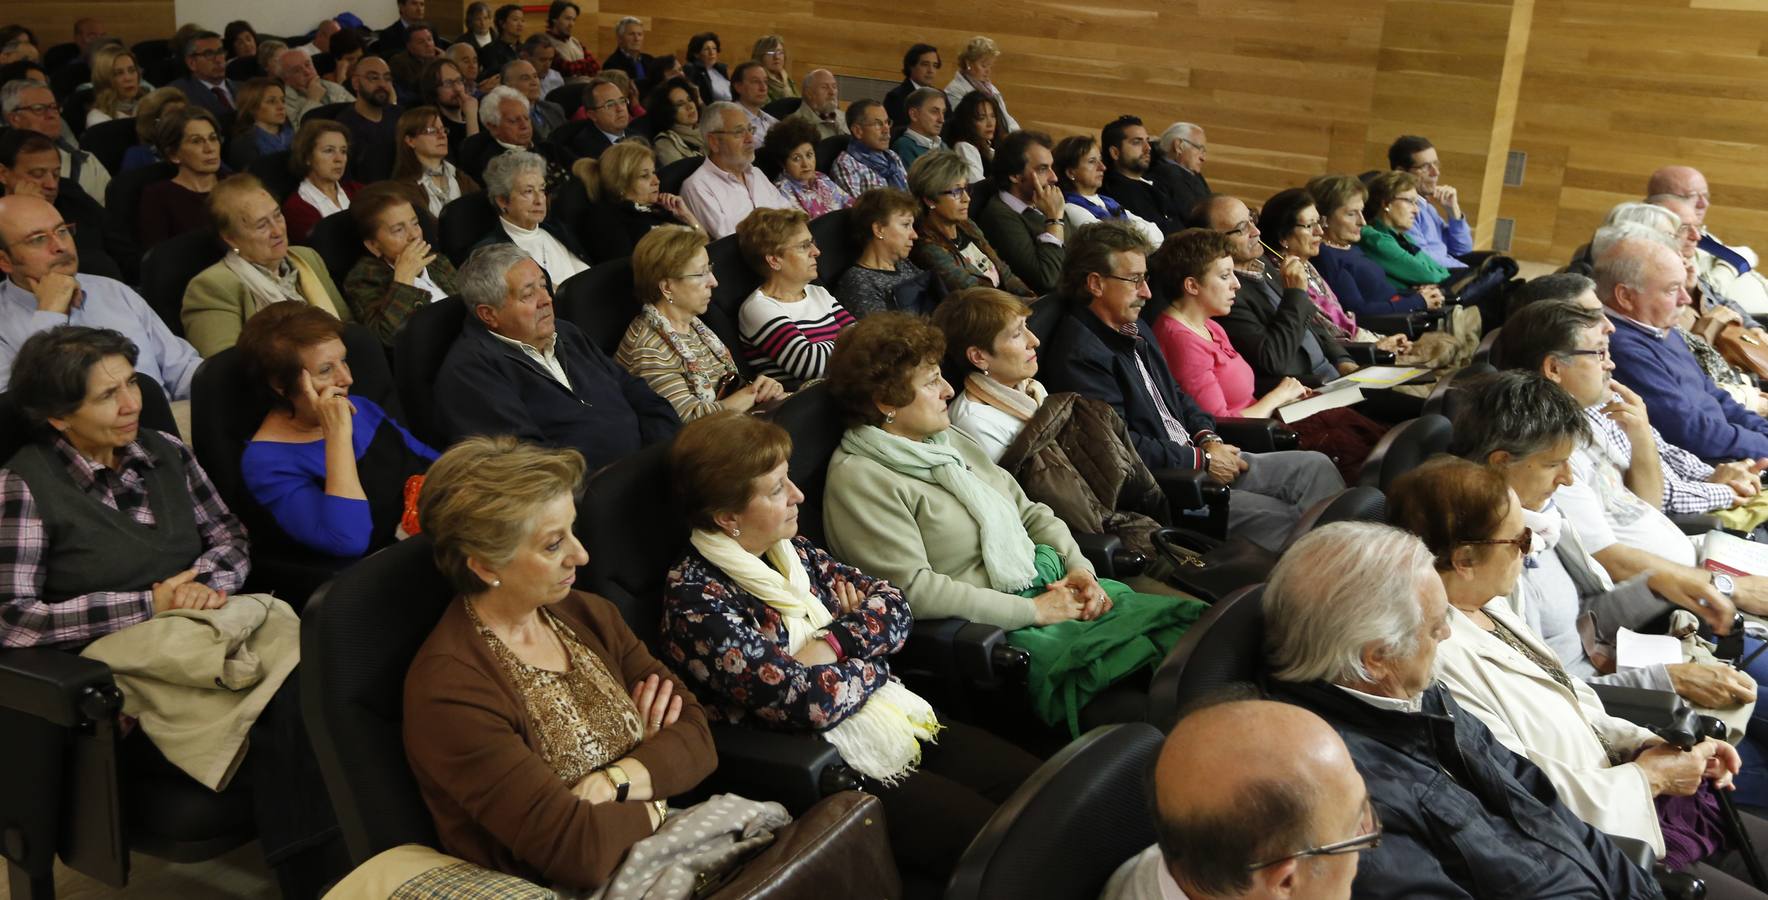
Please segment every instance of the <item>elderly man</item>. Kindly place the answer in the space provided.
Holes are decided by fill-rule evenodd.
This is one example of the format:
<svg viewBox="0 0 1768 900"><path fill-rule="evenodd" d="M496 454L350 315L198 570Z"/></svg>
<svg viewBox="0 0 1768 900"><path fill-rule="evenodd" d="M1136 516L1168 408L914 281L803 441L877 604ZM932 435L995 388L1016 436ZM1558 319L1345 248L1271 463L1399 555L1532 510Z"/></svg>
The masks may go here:
<svg viewBox="0 0 1768 900"><path fill-rule="evenodd" d="M578 129L571 140L573 152L580 157L597 158L610 147L626 139L631 117L630 108L626 96L619 86L606 78L596 76L584 88L584 102L592 127Z"/></svg>
<svg viewBox="0 0 1768 900"><path fill-rule="evenodd" d="M1163 744L1153 772L1157 844L1120 866L1101 896L1101 900L1158 900L1178 896L1192 900L1290 898L1349 900L1360 855L1379 846L1382 830L1371 809L1369 793L1343 742L1324 720L1300 707L1265 700L1230 700L1195 709L1179 722ZM1262 752L1246 754L1243 736L1256 733Z"/></svg>
<svg viewBox="0 0 1768 900"><path fill-rule="evenodd" d="M1236 351L1247 359L1255 376L1254 392L1263 394L1288 376L1314 387L1357 369L1307 294L1305 263L1291 256L1280 273L1266 263L1261 235L1246 204L1227 195L1214 195L1199 208L1206 226L1227 236L1239 287L1231 312L1218 319Z"/></svg>
<svg viewBox="0 0 1768 900"><path fill-rule="evenodd" d="M533 101L539 101L564 84L564 77L555 70L554 63L557 57L557 50L545 34L528 36L521 45L518 58L530 63L536 75L536 87L534 95L529 98ZM521 85L515 85L506 74L503 83L511 84L528 93Z"/></svg>
<svg viewBox="0 0 1768 900"><path fill-rule="evenodd" d="M531 151L545 157L547 164L546 185L549 192L569 178L568 162L552 144L535 143L528 99L512 87L500 86L487 93L479 106L479 116L483 131L462 143L460 168L482 184L485 170L492 160L506 152Z"/></svg>
<svg viewBox="0 0 1768 900"><path fill-rule="evenodd" d="M768 101L766 69L759 62L748 60L738 65L731 75L733 97L754 132L754 140L758 144L765 140L766 132L779 121L763 108Z"/></svg>
<svg viewBox="0 0 1768 900"><path fill-rule="evenodd" d="M226 60L220 35L210 31L199 31L188 39L184 48L184 62L189 74L172 82L169 86L181 90L191 103L207 109L219 117L233 112L238 90L237 83L226 77Z"/></svg>
<svg viewBox="0 0 1768 900"><path fill-rule="evenodd" d="M834 180L851 196L856 198L866 191L879 188L907 189L906 167L889 147L891 123L880 101L867 99L854 102L845 113L850 137L848 145L835 159L831 167Z"/></svg>
<svg viewBox="0 0 1768 900"><path fill-rule="evenodd" d="M1681 198L1693 206L1695 223L1701 232L1696 261L1698 271L1716 290L1738 302L1754 316L1768 315L1768 281L1758 269L1759 259L1755 251L1746 246L1729 244L1707 230L1705 218L1711 207L1711 193L1707 180L1699 170L1685 166L1667 166L1657 170L1650 178L1646 192L1648 196L1669 195Z"/></svg>
<svg viewBox="0 0 1768 900"><path fill-rule="evenodd" d="M1070 391L1111 404L1125 423L1139 455L1151 469L1207 469L1214 479L1235 488L1229 507L1229 531L1275 552L1284 546L1305 508L1344 489L1344 483L1328 457L1310 450L1246 454L1214 433L1215 420L1175 383L1165 358L1140 314L1151 295L1146 282L1148 243L1132 225L1110 220L1083 226L1067 243L1059 296L1041 302L1064 302L1072 312L1057 328L1048 344L1042 378L1050 391Z"/></svg>
<svg viewBox="0 0 1768 900"><path fill-rule="evenodd" d="M889 91L883 100L887 113L894 123L908 122L908 99L916 92L925 88L935 88L935 79L942 65L938 49L931 44L918 43L911 46L904 54L902 65L903 81ZM904 157L905 163L912 162ZM938 128L933 133L938 135Z"/></svg>
<svg viewBox="0 0 1768 900"><path fill-rule="evenodd" d="M657 58L643 52L646 33L642 20L632 16L626 16L618 20L614 28L617 45L604 62L602 67L626 72L635 84L643 86L654 80L658 70Z"/></svg>
<svg viewBox="0 0 1768 900"><path fill-rule="evenodd" d="M1662 194L1649 197L1646 202L1660 207L1675 215L1679 222L1676 243L1680 254L1688 265L1689 277L1687 288L1694 302L1692 311L1698 315L1717 314L1723 319L1734 320L1748 331L1756 332L1757 339L1763 339L1761 323L1737 301L1727 296L1714 285L1709 274L1711 270L1703 271L1700 261L1700 243L1703 238L1700 223L1702 217L1694 202L1674 194Z"/></svg>
<svg viewBox="0 0 1768 900"><path fill-rule="evenodd" d="M805 76L801 85L802 101L796 110L783 118L802 120L812 125L820 138L830 138L849 133L842 125L838 82L833 73L825 69L814 69ZM886 124L885 147L889 144L888 115L883 114ZM852 122L852 110L850 106L848 121Z"/></svg>
<svg viewBox="0 0 1768 900"><path fill-rule="evenodd" d="M744 108L736 104L722 101L708 105L701 115L699 128L707 150L707 159L684 183L681 195L689 210L714 239L734 233L736 225L757 208L791 208L793 204L753 164L757 137Z"/></svg>
<svg viewBox="0 0 1768 900"><path fill-rule="evenodd" d="M0 286L0 390L4 390L16 354L29 336L56 326L71 324L116 330L134 342L140 352L135 368L156 380L173 400L188 399L191 380L202 359L191 345L175 335L134 290L111 278L80 271L80 256L74 235L54 206L39 197L21 195L9 189L6 197L0 198L0 270L7 278Z"/></svg>
<svg viewBox="0 0 1768 900"><path fill-rule="evenodd" d="M465 81L468 91L481 100L484 94L501 83L501 77L495 72L481 80L481 67L476 50L470 41L458 41L444 50L444 56L456 65Z"/></svg>
<svg viewBox="0 0 1768 900"><path fill-rule="evenodd" d="M121 279L123 274L104 246L104 210L74 182L59 176L61 155L56 143L39 133L22 129L10 129L0 136L0 187L8 197L38 197L52 204L65 221L76 228L75 241L87 273Z"/></svg>
<svg viewBox="0 0 1768 900"><path fill-rule="evenodd" d="M354 179L363 183L385 180L391 175L397 142L397 121L403 110L396 105L394 82L387 62L377 57L366 57L353 68L352 86L357 98L354 104L341 112L336 120L350 132L350 171Z"/></svg>
<svg viewBox="0 0 1768 900"><path fill-rule="evenodd" d="M1177 207L1188 214L1213 193L1203 173L1207 155L1206 133L1202 127L1188 122L1175 122L1160 134L1158 141L1160 155L1148 172L1148 178L1174 198Z"/></svg>
<svg viewBox="0 0 1768 900"><path fill-rule="evenodd" d="M947 111L946 102L943 90L932 87L921 87L909 94L904 102L908 125L890 146L905 167L911 166L916 159L932 151L947 149L941 136Z"/></svg>
<svg viewBox="0 0 1768 900"><path fill-rule="evenodd" d="M499 224L482 243L512 242L523 249L544 271L555 287L588 268L583 250L570 230L548 219L549 201L545 187L546 163L539 155L527 152L510 152L493 159L485 170L485 192L500 212Z"/></svg>
<svg viewBox="0 0 1768 900"><path fill-rule="evenodd" d="M96 157L78 147L67 132L60 115L61 108L50 89L41 82L15 79L0 86L0 114L11 128L35 132L53 140L61 154L59 176L75 183L93 199L102 205L111 174Z"/></svg>
<svg viewBox="0 0 1768 900"><path fill-rule="evenodd" d="M396 85L411 96L417 93L420 75L428 63L441 57L442 51L438 45L434 27L428 22L416 21L408 24L402 49L387 60Z"/></svg>
<svg viewBox="0 0 1768 900"><path fill-rule="evenodd" d="M1389 168L1411 173L1418 182L1417 192L1420 198L1413 224L1405 236L1443 267L1451 269L1464 268L1468 264L1459 258L1471 252L1473 247L1470 225L1462 210L1456 189L1440 183L1441 170L1438 152L1427 138L1406 134L1395 140L1388 150Z"/></svg>
<svg viewBox="0 0 1768 900"><path fill-rule="evenodd" d="M500 71L502 84L520 92L529 104L529 113L533 128L534 140L542 141L554 130L566 122L567 117L562 107L544 99L540 77L534 64L524 57L505 64Z"/></svg>
<svg viewBox="0 0 1768 900"><path fill-rule="evenodd" d="M1438 644L1449 637L1450 606L1430 553L1418 538L1387 525L1336 522L1309 533L1288 550L1271 574L1262 598L1266 659L1274 681L1274 697L1314 712L1338 732L1369 789L1372 812L1383 832L1380 847L1362 853L1352 889L1357 898L1464 897L1509 898L1531 897L1646 898L1661 896L1650 875L1627 859L1606 836L1574 816L1538 767L1504 747L1477 717L1466 714L1433 676Z"/></svg>
<svg viewBox="0 0 1768 900"><path fill-rule="evenodd" d="M1040 295L1054 290L1062 274L1064 259L1064 197L1054 171L1050 137L1043 132L1024 130L1009 134L995 151L992 180L993 192L971 216L1007 267Z"/></svg>
<svg viewBox="0 0 1768 900"><path fill-rule="evenodd" d="M517 244L499 243L477 249L459 272L460 289L471 313L442 366L435 387L440 426L450 442L474 435L511 435L552 446L575 448L584 454L591 471L672 436L681 424L671 404L654 393L644 382L618 366L570 322L557 322L542 268Z"/></svg>
<svg viewBox="0 0 1768 900"><path fill-rule="evenodd" d="M1191 210L1182 206L1181 201L1160 183L1148 180L1152 156L1147 130L1138 117L1122 116L1103 127L1100 146L1107 169L1100 192L1116 201L1125 209L1158 226L1163 234L1171 234L1183 229Z"/></svg>

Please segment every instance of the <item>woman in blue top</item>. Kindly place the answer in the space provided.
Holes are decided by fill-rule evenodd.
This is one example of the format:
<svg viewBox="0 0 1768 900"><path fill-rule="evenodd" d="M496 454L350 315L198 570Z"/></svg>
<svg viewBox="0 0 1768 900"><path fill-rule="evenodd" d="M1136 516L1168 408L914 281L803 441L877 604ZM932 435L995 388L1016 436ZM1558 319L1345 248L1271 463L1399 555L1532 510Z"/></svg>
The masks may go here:
<svg viewBox="0 0 1768 900"><path fill-rule="evenodd" d="M1369 192L1356 178L1346 175L1324 175L1308 181L1307 188L1314 200L1326 232L1319 253L1313 262L1344 308L1358 315L1385 315L1440 308L1444 302L1444 295L1438 285L1430 284L1402 293L1394 288L1381 264L1358 250L1365 224L1364 209Z"/></svg>
<svg viewBox="0 0 1768 900"><path fill-rule="evenodd" d="M400 538L407 479L424 471L437 455L367 397L349 397L352 382L339 320L309 304L276 303L247 320L238 342L248 376L263 388L271 408L242 455L243 479L253 498L270 513L277 525L299 544L329 555L346 558L360 556Z"/></svg>

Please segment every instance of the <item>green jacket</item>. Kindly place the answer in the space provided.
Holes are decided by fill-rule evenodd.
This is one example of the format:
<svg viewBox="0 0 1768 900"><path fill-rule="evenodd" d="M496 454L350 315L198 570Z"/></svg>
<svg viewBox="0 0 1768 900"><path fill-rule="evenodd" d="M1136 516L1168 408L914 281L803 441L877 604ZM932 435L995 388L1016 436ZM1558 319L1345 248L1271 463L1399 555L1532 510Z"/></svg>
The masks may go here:
<svg viewBox="0 0 1768 900"><path fill-rule="evenodd" d="M356 320L371 329L384 345L391 346L398 330L416 309L430 302L432 298L427 290L416 286L397 283L393 279L393 267L371 255L360 257L347 275L343 284L343 294ZM451 296L458 294L455 269L445 257L438 255L425 272L439 289Z"/></svg>
<svg viewBox="0 0 1768 900"><path fill-rule="evenodd" d="M1368 223L1363 229L1358 249L1382 267L1391 285L1400 293L1408 293L1423 285L1440 283L1449 277L1449 271L1408 241L1403 243L1400 236L1383 226Z"/></svg>
<svg viewBox="0 0 1768 900"><path fill-rule="evenodd" d="M187 285L181 312L186 338L205 359L235 345L246 319L254 308L244 284L220 261L203 271ZM300 273L301 287L312 303L315 293L322 293L339 319L348 324L355 321L318 252L303 246L289 246L288 258Z"/></svg>

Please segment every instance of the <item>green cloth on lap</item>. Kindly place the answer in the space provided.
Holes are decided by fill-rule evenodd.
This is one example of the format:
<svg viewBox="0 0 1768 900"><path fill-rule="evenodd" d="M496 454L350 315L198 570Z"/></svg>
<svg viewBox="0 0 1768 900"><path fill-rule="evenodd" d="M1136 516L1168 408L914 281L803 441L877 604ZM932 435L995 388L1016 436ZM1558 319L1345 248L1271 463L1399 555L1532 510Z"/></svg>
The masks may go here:
<svg viewBox="0 0 1768 900"><path fill-rule="evenodd" d="M1193 598L1138 593L1122 582L1098 579L1114 608L1094 621L1071 620L1050 625L1021 628L1007 633L1008 642L1030 654L1028 686L1034 710L1049 725L1066 722L1073 737L1080 736L1078 711L1109 686L1141 670L1158 665L1185 632L1209 607ZM1040 544L1036 548L1037 582L1021 595L1034 598L1043 592L1044 586L1067 576L1064 560L1053 548Z"/></svg>

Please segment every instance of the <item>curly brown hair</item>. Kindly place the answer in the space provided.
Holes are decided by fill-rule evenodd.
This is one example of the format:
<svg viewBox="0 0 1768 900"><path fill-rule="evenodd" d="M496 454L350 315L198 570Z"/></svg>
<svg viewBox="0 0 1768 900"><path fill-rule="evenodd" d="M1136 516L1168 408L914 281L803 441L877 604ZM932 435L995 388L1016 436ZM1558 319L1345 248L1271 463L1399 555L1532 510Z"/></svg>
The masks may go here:
<svg viewBox="0 0 1768 900"><path fill-rule="evenodd" d="M843 412L850 426L883 424L884 416L877 405L904 406L914 400L914 372L922 366L940 364L946 344L944 333L925 319L902 312L883 312L871 314L840 334L825 369L829 392Z"/></svg>

